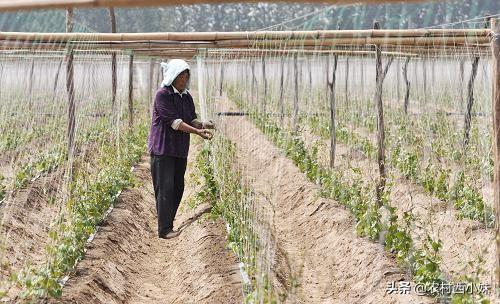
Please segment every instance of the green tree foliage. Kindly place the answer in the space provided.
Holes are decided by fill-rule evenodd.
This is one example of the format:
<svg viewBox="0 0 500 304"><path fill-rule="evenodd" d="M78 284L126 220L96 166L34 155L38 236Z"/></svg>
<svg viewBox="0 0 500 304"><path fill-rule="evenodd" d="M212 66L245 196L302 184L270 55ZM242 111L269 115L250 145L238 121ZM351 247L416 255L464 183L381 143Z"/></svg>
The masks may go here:
<svg viewBox="0 0 500 304"><path fill-rule="evenodd" d="M452 0L417 4L358 5L340 6L277 3L198 5L187 5L153 8L116 9L118 32L194 31L234 31L257 30L276 25L308 14L308 18L301 18L274 28L279 30L290 29L336 29L339 24L342 29L371 29L374 20L380 20L383 28L401 29L426 27L484 16L488 14L497 14L500 10L500 3L496 1ZM64 31L65 14L63 10L51 10L48 11L5 13L0 14L0 31L60 32ZM76 31L87 32L110 32L110 27L107 9L77 9L75 13ZM460 27L483 27L482 23L479 19L477 22L461 23L456 26Z"/></svg>

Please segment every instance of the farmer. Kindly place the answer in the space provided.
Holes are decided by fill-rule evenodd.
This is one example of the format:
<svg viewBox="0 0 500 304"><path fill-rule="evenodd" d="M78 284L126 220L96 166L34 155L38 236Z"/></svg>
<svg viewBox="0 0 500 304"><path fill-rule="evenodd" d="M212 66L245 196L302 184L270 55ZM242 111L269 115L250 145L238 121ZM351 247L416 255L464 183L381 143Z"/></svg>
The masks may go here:
<svg viewBox="0 0 500 304"><path fill-rule="evenodd" d="M188 90L190 75L189 65L182 59L172 59L167 63L161 62L164 78L160 88L156 94L153 107L152 122L149 136L148 149L151 156L150 162L152 178L155 193L158 222L158 236L165 239L177 236L179 231L173 231L173 224L184 190L184 175L186 169L190 138L190 133L196 134L205 139L212 139L212 134L208 129L214 129L213 121L203 122L197 119L193 99Z"/></svg>

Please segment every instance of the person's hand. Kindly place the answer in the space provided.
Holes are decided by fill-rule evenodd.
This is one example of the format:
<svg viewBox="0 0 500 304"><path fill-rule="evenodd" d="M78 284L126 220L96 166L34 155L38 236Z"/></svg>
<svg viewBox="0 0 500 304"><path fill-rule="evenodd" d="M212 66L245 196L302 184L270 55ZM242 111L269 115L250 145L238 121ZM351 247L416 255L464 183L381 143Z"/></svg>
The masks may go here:
<svg viewBox="0 0 500 304"><path fill-rule="evenodd" d="M209 130L205 129L198 129L197 135L198 135L205 139L211 140L213 136L213 135Z"/></svg>
<svg viewBox="0 0 500 304"><path fill-rule="evenodd" d="M215 124L212 120L210 120L208 121L202 122L202 128L205 129L216 129Z"/></svg>

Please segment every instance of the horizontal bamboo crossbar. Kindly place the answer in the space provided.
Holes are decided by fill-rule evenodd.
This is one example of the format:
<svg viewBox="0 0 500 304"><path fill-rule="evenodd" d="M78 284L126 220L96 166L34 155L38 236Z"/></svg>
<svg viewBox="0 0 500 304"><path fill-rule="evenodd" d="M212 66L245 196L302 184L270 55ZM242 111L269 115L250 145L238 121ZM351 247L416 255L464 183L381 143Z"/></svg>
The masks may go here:
<svg viewBox="0 0 500 304"><path fill-rule="evenodd" d="M302 49L327 50L333 48L348 48L353 49L373 45L377 45L390 52L391 48L408 47L419 48L418 53L441 52L445 49L472 49L475 53L488 48L490 30L486 29L472 30L422 30L347 30L263 32L202 32L180 33L173 32L161 33L124 33L120 34L98 33L37 33L15 32L0 32L0 49L57 50L63 50L69 47L76 50L100 49L117 50L126 49L153 56L159 56L158 54L172 53L171 49L205 49L230 48L240 49L244 48L265 49L291 49L298 48Z"/></svg>
<svg viewBox="0 0 500 304"><path fill-rule="evenodd" d="M70 46L74 49L126 49L135 50L139 49L143 50L148 49L153 51L159 49L188 48L247 48L270 49L285 49L301 47L308 48L326 49L338 46L341 47L357 47L370 45L412 47L410 46L433 47L439 51L446 47L466 47L487 48L487 45L481 40L462 40L464 39L450 40L448 42L442 41L428 40L424 41L394 40L389 39L377 40L370 39L368 40L350 40L312 41L308 40L304 41L289 41L285 43L278 44L270 42L261 42L233 41L230 43L174 43L167 44L159 43L126 43L120 44L104 43L94 44L96 43L77 44ZM19 48L42 49L66 49L69 45L53 43L40 43L18 42L0 41L0 49L14 49Z"/></svg>
<svg viewBox="0 0 500 304"><path fill-rule="evenodd" d="M85 8L92 7L133 7L179 5L179 1L167 0L83 0L0 0L0 11L26 10L43 9L60 9L74 7L81 7ZM275 0L274 2L330 3L335 4L375 3L382 3L401 2L401 0L296 0L292 1L288 0ZM238 2L234 0L185 0L180 4L213 4ZM261 0L246 0L243 2L252 3L261 2ZM423 2L416 0L411 0L405 2Z"/></svg>
<svg viewBox="0 0 500 304"><path fill-rule="evenodd" d="M121 42L132 41L203 41L212 42L228 40L299 40L310 39L314 40L337 39L365 39L382 38L386 39L390 38L409 39L428 39L432 38L436 40L453 38L482 39L487 38L491 31L490 29L412 29L408 30L329 30L307 31L267 31L245 32L174 32L152 33L41 33L19 32L0 32L0 40L18 40L44 42L93 41Z"/></svg>
<svg viewBox="0 0 500 304"><path fill-rule="evenodd" d="M115 45L87 45L81 48L76 47L72 49L81 53L90 52L100 52L104 53L121 52L125 50L144 55L155 56L160 56L166 53L172 54L179 53L183 51L191 51L194 55L198 49L217 50L221 50L226 53L228 49L237 50L251 48L261 56L273 56L272 51L281 51L284 53L296 51L305 54L320 54L323 52L352 54L355 55L357 51L364 51L368 46L357 46L343 45L337 46L333 45L311 46L289 46L282 48L253 48L249 45L234 46L230 48L200 48L199 45L186 45L182 46L176 45L166 46L158 45L154 46L132 45L122 45L122 47ZM443 57L454 56L470 56L473 54L483 57L489 57L490 54L488 46L467 46L454 48L430 47L420 46L416 47L412 46L408 46L386 45L381 47L383 51L388 52L387 55L391 52L418 54L420 56L439 56ZM18 44L10 45L0 43L0 51L23 51L32 53L42 50L67 51L66 47L59 45L40 45Z"/></svg>
<svg viewBox="0 0 500 304"><path fill-rule="evenodd" d="M215 55L219 54L225 57L228 57L234 54L242 55L249 54L247 55L257 54L258 56L267 55L276 55L280 56L290 54L294 54L296 53L308 55L350 55L358 55L362 56L375 54L375 51L363 50L303 50L299 49L281 50L265 50L265 51L253 49L238 49L234 50L220 49L215 49L213 50L208 50L207 54ZM383 51L382 54L388 56L401 56L405 57L408 56L413 57L418 56L418 54L412 53L399 52Z"/></svg>
<svg viewBox="0 0 500 304"><path fill-rule="evenodd" d="M137 49L133 52L138 56L149 56L167 58L180 58L189 59L196 55L202 55L208 58L218 58L222 57L226 60L235 59L244 59L253 58L290 56L297 53L301 56L320 56L333 55L355 57L359 57L374 56L374 51L369 48L353 49L336 49L332 50L304 49L270 50L248 49L210 49L204 50L183 48L159 49L155 50L143 49ZM417 48L406 48L390 50L390 48L380 53L385 56L390 56L402 58L411 57L416 57L439 58L452 56L457 57L463 56L468 58L474 56L488 57L490 55L487 50L465 49L461 52L454 51L434 52L427 50L421 50ZM31 60L31 58L45 58L49 59L60 58L64 58L67 54L67 50L40 50L18 49L5 49L0 51L0 60L9 60L16 58L20 60ZM124 54L122 50L116 49L88 49L86 50L74 50L75 58L80 58L79 55L85 56L87 59L91 56L100 56L101 59L113 53L118 54Z"/></svg>
<svg viewBox="0 0 500 304"><path fill-rule="evenodd" d="M373 45L379 45L424 46L449 46L472 45L484 44L489 42L489 37L468 37L464 36L462 37L383 37L349 38L336 38L321 40L313 40L309 39L301 40L290 40L278 42L275 40L256 40L249 43L243 40L220 41L216 43L218 47L234 47L247 45L251 45L255 47L266 48L274 48L296 46L326 46Z"/></svg>
<svg viewBox="0 0 500 304"><path fill-rule="evenodd" d="M438 56L446 50L465 56L472 54L484 55L489 48L489 36L491 31L487 29L458 30L452 29L418 29L414 30L345 30L299 31L247 32L195 32L181 33L177 32L155 33L37 33L15 32L0 32L0 49L7 50L25 50L29 51L46 50L52 50L63 51L69 48L82 51L95 50L101 50L105 52L128 50L141 55L158 56L195 56L198 49L256 49L264 52L268 50L285 50L296 49L312 53L335 49L340 52L347 50L351 52L374 45L380 46L386 52L394 51L399 52L403 49L407 53L414 53L423 56ZM265 53L269 57L272 53Z"/></svg>

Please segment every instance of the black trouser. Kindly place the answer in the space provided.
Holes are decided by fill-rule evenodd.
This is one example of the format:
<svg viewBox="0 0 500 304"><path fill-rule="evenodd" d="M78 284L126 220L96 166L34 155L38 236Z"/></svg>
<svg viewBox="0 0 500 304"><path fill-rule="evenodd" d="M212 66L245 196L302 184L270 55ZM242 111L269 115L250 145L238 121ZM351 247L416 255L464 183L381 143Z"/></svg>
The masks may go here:
<svg viewBox="0 0 500 304"><path fill-rule="evenodd" d="M156 206L158 221L158 235L161 236L173 229L173 222L183 195L184 187L184 175L186 170L187 158L180 158L163 155L151 155L150 165L156 201Z"/></svg>

